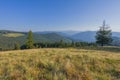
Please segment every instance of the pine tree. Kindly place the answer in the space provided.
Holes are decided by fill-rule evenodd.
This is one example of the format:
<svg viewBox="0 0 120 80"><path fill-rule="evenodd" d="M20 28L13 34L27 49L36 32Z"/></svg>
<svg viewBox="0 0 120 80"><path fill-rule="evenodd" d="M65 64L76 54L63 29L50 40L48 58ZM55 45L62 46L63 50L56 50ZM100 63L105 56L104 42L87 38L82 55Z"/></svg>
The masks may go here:
<svg viewBox="0 0 120 80"><path fill-rule="evenodd" d="M96 37L96 43L101 45L102 46L103 46L112 42L112 35L111 31L107 25L106 24L104 20L103 22L103 24L100 28L98 32L97 30Z"/></svg>
<svg viewBox="0 0 120 80"><path fill-rule="evenodd" d="M17 43L15 43L15 50L20 50L20 45Z"/></svg>
<svg viewBox="0 0 120 80"><path fill-rule="evenodd" d="M26 47L27 49L31 49L34 48L34 47L33 34L31 30L30 32L29 30L27 39L26 43Z"/></svg>

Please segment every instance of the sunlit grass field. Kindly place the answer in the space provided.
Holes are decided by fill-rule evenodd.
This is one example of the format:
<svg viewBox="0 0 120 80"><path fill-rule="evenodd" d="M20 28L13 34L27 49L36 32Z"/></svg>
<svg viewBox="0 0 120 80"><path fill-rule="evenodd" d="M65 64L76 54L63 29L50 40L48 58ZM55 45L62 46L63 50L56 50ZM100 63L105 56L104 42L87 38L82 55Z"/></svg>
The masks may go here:
<svg viewBox="0 0 120 80"><path fill-rule="evenodd" d="M120 52L114 52L98 50L92 50L80 49L66 48L64 49L47 48L43 49L38 49L24 50L10 51L0 52L0 80L120 80Z"/></svg>
<svg viewBox="0 0 120 80"><path fill-rule="evenodd" d="M3 34L3 36L8 37L17 37L24 36L24 34L20 33L6 33L8 34Z"/></svg>

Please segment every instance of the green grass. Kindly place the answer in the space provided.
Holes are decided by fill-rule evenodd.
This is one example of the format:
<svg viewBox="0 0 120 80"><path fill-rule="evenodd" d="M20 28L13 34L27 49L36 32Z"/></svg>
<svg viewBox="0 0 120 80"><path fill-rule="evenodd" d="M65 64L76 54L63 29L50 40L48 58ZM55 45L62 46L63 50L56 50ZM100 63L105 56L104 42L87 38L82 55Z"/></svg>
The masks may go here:
<svg viewBox="0 0 120 80"><path fill-rule="evenodd" d="M40 49L22 50L12 51L0 52L0 80L120 80L120 52L114 52L98 50L94 50L78 49L69 48L63 49L45 48L47 49Z"/></svg>
<svg viewBox="0 0 120 80"><path fill-rule="evenodd" d="M3 36L8 37L20 37L25 35L21 33L5 33L7 34L3 34Z"/></svg>

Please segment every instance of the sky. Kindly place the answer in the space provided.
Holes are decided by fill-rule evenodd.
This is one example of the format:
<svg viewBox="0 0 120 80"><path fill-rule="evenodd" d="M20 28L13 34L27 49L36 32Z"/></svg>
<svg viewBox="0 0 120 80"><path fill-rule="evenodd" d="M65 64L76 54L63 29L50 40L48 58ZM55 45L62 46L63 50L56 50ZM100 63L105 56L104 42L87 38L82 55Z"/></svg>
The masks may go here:
<svg viewBox="0 0 120 80"><path fill-rule="evenodd" d="M37 31L95 31L99 29L99 28L102 24L103 20L106 20L106 24L109 25L113 32L114 31L120 32L120 0L0 0L0 30L7 30L26 31L30 31L28 30Z"/></svg>

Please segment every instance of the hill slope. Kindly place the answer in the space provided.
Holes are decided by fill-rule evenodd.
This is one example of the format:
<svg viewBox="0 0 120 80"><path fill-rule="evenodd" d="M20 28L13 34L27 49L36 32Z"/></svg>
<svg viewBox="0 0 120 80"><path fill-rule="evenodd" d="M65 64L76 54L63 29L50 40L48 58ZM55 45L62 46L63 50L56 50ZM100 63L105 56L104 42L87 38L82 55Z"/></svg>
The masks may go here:
<svg viewBox="0 0 120 80"><path fill-rule="evenodd" d="M0 33L0 48L4 49L2 50L7 49L14 49L14 45L15 43L19 43L21 45L25 44L26 39L27 37L27 33L25 32L19 32L13 31L1 30ZM34 42L57 42L61 40L65 41L66 42L71 42L71 40L64 37L60 35L55 33L41 34L35 34L34 32L33 36L34 38Z"/></svg>
<svg viewBox="0 0 120 80"><path fill-rule="evenodd" d="M12 51L0 52L0 79L3 80L120 80L120 52L111 52L95 50L74 49L54 49L50 48L52 49L40 49L24 50Z"/></svg>

